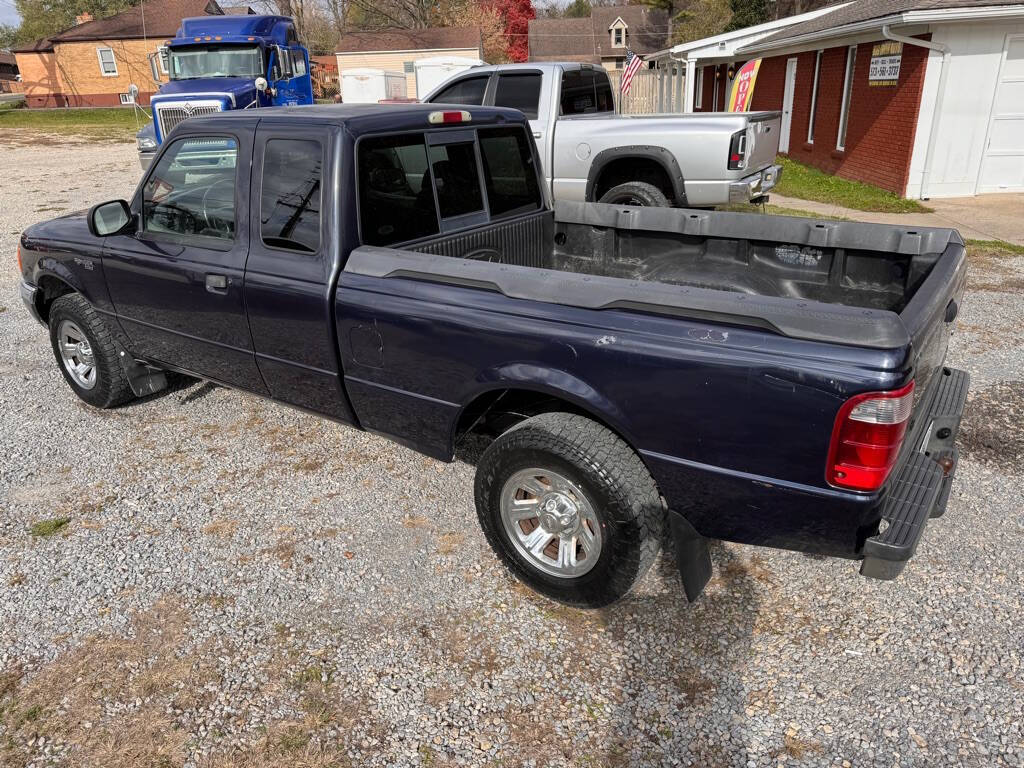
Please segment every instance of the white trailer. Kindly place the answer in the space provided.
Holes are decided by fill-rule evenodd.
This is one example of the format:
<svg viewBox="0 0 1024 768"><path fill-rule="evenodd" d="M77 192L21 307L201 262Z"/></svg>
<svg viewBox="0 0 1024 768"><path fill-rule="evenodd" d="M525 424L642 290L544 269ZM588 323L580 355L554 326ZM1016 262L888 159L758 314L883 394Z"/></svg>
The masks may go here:
<svg viewBox="0 0 1024 768"><path fill-rule="evenodd" d="M420 59L414 62L417 98L422 100L423 97L449 78L472 67L483 65L482 60L469 57L451 56L440 56Z"/></svg>
<svg viewBox="0 0 1024 768"><path fill-rule="evenodd" d="M375 104L388 99L405 99L407 91L407 81L404 73L373 68L356 68L344 70L340 73L341 85L341 95L343 102L348 104L371 103Z"/></svg>

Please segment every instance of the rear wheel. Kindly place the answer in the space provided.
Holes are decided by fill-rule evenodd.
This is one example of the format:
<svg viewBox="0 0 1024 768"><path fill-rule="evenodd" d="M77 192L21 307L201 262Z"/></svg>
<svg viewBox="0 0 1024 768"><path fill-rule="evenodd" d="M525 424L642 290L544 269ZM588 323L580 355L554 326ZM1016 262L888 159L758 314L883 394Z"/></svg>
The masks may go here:
<svg viewBox="0 0 1024 768"><path fill-rule="evenodd" d="M636 181L620 184L606 191L599 201L603 203L638 206L659 207L670 207L670 202L662 191L650 183Z"/></svg>
<svg viewBox="0 0 1024 768"><path fill-rule="evenodd" d="M543 594L569 604L586 607L601 607L622 598L644 575L658 552L665 513L655 483L636 453L610 430L581 415L553 412L527 419L494 440L478 461L475 488L476 505L482 528L493 549L519 578Z"/></svg>
<svg viewBox="0 0 1024 768"><path fill-rule="evenodd" d="M112 333L106 322L81 295L72 293L54 300L49 312L50 337L55 356L62 373L72 389L83 401L100 408L110 408L134 398L127 376L118 359L118 350Z"/></svg>

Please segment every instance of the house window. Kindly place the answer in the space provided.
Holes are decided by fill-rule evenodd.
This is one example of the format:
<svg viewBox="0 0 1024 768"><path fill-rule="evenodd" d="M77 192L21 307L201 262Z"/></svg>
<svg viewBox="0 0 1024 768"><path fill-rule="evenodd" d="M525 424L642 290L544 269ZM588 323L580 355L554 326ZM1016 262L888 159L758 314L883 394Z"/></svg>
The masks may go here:
<svg viewBox="0 0 1024 768"><path fill-rule="evenodd" d="M111 76L118 76L117 66L113 50L110 48L98 48L97 51L101 73L104 77Z"/></svg>
<svg viewBox="0 0 1024 768"><path fill-rule="evenodd" d="M403 69L405 74L410 74L415 72L414 61L404 61L403 64Z"/></svg>
<svg viewBox="0 0 1024 768"><path fill-rule="evenodd" d="M847 137L847 132L851 103L857 46L850 46L847 51L846 65L838 136L837 141L837 150L844 151Z"/></svg>
<svg viewBox="0 0 1024 768"><path fill-rule="evenodd" d="M120 103L123 105L129 105L135 103L130 93L120 93L119 95Z"/></svg>
<svg viewBox="0 0 1024 768"><path fill-rule="evenodd" d="M618 27L613 30L613 46L618 47L624 47L625 29Z"/></svg>
<svg viewBox="0 0 1024 768"><path fill-rule="evenodd" d="M816 114L817 98L818 93L820 68L823 52L819 50L816 55L816 60L812 88L807 136L807 143L813 143L814 139L814 130Z"/></svg>
<svg viewBox="0 0 1024 768"><path fill-rule="evenodd" d="M624 66L624 57L620 57L615 59L615 69L621 70Z"/></svg>
<svg viewBox="0 0 1024 768"><path fill-rule="evenodd" d="M704 67L698 67L696 71L695 88L695 108L703 111L703 91L704 71Z"/></svg>

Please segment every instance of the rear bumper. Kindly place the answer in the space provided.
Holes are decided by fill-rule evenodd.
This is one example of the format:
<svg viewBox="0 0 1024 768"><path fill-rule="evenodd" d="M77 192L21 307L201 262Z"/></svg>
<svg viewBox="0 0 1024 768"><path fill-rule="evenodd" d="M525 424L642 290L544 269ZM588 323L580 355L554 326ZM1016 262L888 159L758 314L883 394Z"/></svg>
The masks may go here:
<svg viewBox="0 0 1024 768"><path fill-rule="evenodd" d="M861 574L871 578L892 579L899 575L915 552L929 519L941 516L945 511L959 456L955 443L969 387L969 375L963 371L944 368L926 417L924 436L894 476L883 504L879 532L865 541Z"/></svg>
<svg viewBox="0 0 1024 768"><path fill-rule="evenodd" d="M36 300L39 288L28 283L22 280L20 284L20 295L22 300L32 317L41 324L46 325L39 313Z"/></svg>
<svg viewBox="0 0 1024 768"><path fill-rule="evenodd" d="M765 195L776 186L782 173L782 167L778 165L772 165L758 172L739 181L730 183L729 188L729 203L735 203L749 202Z"/></svg>

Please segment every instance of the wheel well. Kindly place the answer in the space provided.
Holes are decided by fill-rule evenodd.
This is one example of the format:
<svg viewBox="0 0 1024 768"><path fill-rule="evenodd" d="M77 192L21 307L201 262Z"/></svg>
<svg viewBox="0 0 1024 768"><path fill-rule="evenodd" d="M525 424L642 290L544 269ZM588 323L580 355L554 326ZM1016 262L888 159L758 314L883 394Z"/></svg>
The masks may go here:
<svg viewBox="0 0 1024 768"><path fill-rule="evenodd" d="M624 435L601 417L570 401L550 394L530 390L514 389L500 389L482 393L463 409L457 424L455 434L455 445L459 446L470 434L487 438L489 442L521 421L543 413L561 412L578 414L602 425L620 437L627 445L631 445Z"/></svg>
<svg viewBox="0 0 1024 768"><path fill-rule="evenodd" d="M593 189L593 200L598 200L610 189L620 184L630 182L643 182L651 184L661 190L670 201L675 201L676 195L670 176L661 163L654 159L641 157L625 157L612 160L601 170Z"/></svg>
<svg viewBox="0 0 1024 768"><path fill-rule="evenodd" d="M39 294L36 299L37 309L44 322L48 322L50 308L56 299L65 295L76 292L73 288L61 279L48 275L44 275L38 279Z"/></svg>

